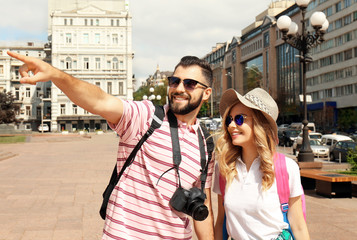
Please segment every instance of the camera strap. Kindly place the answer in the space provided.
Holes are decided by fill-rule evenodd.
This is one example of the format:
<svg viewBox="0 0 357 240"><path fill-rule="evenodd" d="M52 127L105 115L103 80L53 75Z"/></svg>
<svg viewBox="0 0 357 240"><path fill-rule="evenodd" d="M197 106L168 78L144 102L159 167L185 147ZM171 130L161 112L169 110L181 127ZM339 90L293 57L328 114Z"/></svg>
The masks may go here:
<svg viewBox="0 0 357 240"><path fill-rule="evenodd" d="M170 126L170 131L172 140L172 144L173 160L174 166L163 173L158 180L159 181L164 174L173 169L175 169L177 173L179 181L179 186L181 189L181 182L179 172L179 166L182 160L181 155L179 140L178 133L178 127L177 118L173 113L170 108L167 113ZM201 174L200 178L201 182L201 189L203 192L207 176L208 166L210 161L212 157L212 153L214 146L213 141L208 132L206 128L199 125L204 133L206 140L208 156L208 161L206 165L206 149L204 145L203 138L201 131L198 128L198 137L200 153L201 170Z"/></svg>

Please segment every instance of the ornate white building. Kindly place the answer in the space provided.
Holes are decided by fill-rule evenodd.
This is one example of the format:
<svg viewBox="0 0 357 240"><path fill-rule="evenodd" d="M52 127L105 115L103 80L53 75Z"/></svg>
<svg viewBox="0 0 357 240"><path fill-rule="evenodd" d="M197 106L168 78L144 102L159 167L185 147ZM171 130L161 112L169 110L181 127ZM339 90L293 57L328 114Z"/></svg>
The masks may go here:
<svg viewBox="0 0 357 240"><path fill-rule="evenodd" d="M131 17L125 0L112 0L108 1L100 0L95 1L85 0L49 0L49 36L51 55L51 64L56 67L80 79L96 85L106 92L122 99L127 99L131 100L133 95L133 84L132 61L133 57L132 44L132 34ZM55 85L52 85L51 94L51 131L60 131L64 130L73 131L81 129L86 129L90 131L97 129L107 130L107 125L105 120L99 116L90 113L72 103Z"/></svg>
<svg viewBox="0 0 357 240"><path fill-rule="evenodd" d="M23 55L45 59L44 43L36 42L6 42L0 43L0 91L11 92L15 98L15 104L19 106L19 110L16 114L16 117L19 122L17 126L19 129L36 130L38 125L41 123L41 116L43 116L44 123L49 122L51 114L50 107L50 98L51 83L43 83L36 85L26 85L20 84L20 79L19 68L23 63L7 55L7 51L12 51Z"/></svg>

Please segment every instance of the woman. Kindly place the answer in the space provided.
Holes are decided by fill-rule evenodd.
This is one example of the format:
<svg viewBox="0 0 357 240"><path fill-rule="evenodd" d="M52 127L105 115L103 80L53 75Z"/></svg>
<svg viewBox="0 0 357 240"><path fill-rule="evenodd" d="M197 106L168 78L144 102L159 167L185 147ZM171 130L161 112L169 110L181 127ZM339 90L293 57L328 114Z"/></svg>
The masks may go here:
<svg viewBox="0 0 357 240"><path fill-rule="evenodd" d="M223 239L222 232L224 219L226 215L226 225L228 233L234 240L261 239L267 240L276 239L293 239L288 230L289 224L284 221L275 180L274 165L273 157L276 152L276 147L278 143L276 120L278 116L278 108L276 102L267 92L260 88L255 88L243 96L231 88L223 94L220 103L220 113L225 121L220 138L217 143L218 160L215 183L213 190L218 194L218 214L215 229L215 239ZM291 158L286 158L286 164L289 177L290 196L289 203L288 218L293 235L297 240L301 239L305 240L310 239L303 213L301 199L302 191L298 166ZM225 194L223 200L219 184L219 173L226 183L224 190Z"/></svg>

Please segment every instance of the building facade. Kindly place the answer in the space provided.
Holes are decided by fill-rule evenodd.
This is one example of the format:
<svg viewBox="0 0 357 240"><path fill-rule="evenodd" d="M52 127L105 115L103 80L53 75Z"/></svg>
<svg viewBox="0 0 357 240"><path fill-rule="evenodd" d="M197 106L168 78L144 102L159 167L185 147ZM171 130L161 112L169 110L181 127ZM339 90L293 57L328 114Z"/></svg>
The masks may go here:
<svg viewBox="0 0 357 240"><path fill-rule="evenodd" d="M356 116L357 108L357 0L331 0L327 1L321 0L313 0L308 7L307 19L315 11L321 11L325 13L329 22L329 27L324 37L325 41L312 49L312 54L313 62L309 64L307 75L307 93L311 95L312 101L308 106L309 121L314 121L323 131L329 131L338 127L342 130L346 131L351 127L357 128L357 120ZM345 119L354 117L355 121L355 126L344 126Z"/></svg>
<svg viewBox="0 0 357 240"><path fill-rule="evenodd" d="M271 3L268 9L256 16L255 22L243 29L241 37L234 37L224 52L224 59L220 73L216 72L217 78L222 80L221 89L217 85L217 91L224 91L228 88L234 87L239 93L243 94L255 87L261 87L268 91L278 103L280 113L278 123L300 122L303 118L303 107L300 97L303 91L303 81L299 57L299 51L283 41L282 34L276 26L277 19L283 15L287 15L298 25L301 33L301 11L294 1L276 1ZM323 11L326 15L330 25L324 36L325 41L311 49L312 62L307 64L307 94L311 96L313 102L308 102L308 120L315 123L319 131L328 132L333 128L346 129L345 122L351 123L352 118L355 125L351 128L357 128L357 40L357 0L315 0L310 2L307 10L305 22L308 31L314 31L309 24L309 18L314 11ZM209 56L215 53L213 51L204 57L215 69L215 64Z"/></svg>
<svg viewBox="0 0 357 240"><path fill-rule="evenodd" d="M133 57L132 44L132 33L131 16L124 0L101 1L73 0L67 0L61 1L49 0L49 38L51 46L51 64L56 67L80 79L96 85L109 94L124 99L133 100L133 84L132 61ZM71 132L79 130L85 130L90 131L107 129L107 122L101 117L90 113L71 102L64 93L59 90L54 84L51 88L51 131L67 131Z"/></svg>
<svg viewBox="0 0 357 240"><path fill-rule="evenodd" d="M46 57L44 50L44 43L38 42L9 42L5 43L0 43L0 91L11 92L15 99L14 103L20 108L16 113L16 118L18 121L17 128L23 130L36 130L41 121L50 121L51 114L50 107L50 94L51 88L50 83L42 83L35 85L28 85L20 84L20 77L19 69L23 63L7 55L7 51L12 51L26 56L37 57L35 58L45 59Z"/></svg>

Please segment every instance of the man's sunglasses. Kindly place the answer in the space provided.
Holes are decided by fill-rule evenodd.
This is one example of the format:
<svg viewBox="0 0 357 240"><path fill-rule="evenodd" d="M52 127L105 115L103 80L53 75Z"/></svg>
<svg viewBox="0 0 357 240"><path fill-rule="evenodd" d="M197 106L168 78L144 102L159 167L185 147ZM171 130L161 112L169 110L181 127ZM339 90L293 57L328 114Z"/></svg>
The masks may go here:
<svg viewBox="0 0 357 240"><path fill-rule="evenodd" d="M238 114L240 115L236 115L234 118L234 122L239 126L241 126L244 122L244 121L247 117L246 115ZM232 116L227 116L225 122L226 126L228 127L231 123L233 120Z"/></svg>
<svg viewBox="0 0 357 240"><path fill-rule="evenodd" d="M208 86L195 80L191 79L185 79L181 80L181 79L177 77L171 76L172 77L168 77L169 85L172 88L177 88L181 81L183 81L183 84L185 89L190 91L194 90L197 84L199 84L205 87L206 88L208 88Z"/></svg>

